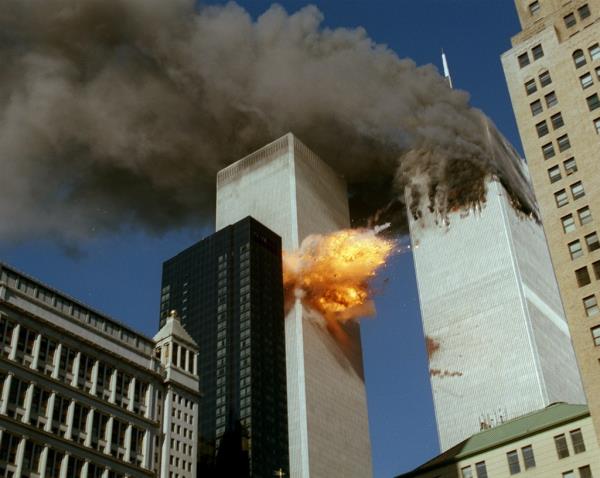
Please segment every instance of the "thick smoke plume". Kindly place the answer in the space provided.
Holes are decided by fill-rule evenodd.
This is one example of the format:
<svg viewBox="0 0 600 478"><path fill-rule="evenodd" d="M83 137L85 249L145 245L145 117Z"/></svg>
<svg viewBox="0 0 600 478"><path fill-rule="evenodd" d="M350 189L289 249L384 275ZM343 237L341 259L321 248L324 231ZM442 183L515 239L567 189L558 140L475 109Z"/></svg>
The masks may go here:
<svg viewBox="0 0 600 478"><path fill-rule="evenodd" d="M286 300L286 308L293 303L293 299L299 298L304 306L316 312L328 321L344 321L374 315L373 293L370 282L384 265L394 249L394 242L376 235L384 228L368 229L350 229L337 231L327 235L311 235L304 239L299 249L292 252L285 252L283 257L284 285Z"/></svg>
<svg viewBox="0 0 600 478"><path fill-rule="evenodd" d="M424 197L437 212L472 206L483 199L486 178L494 176L503 181L518 206L528 213L534 203L521 171L501 137L480 112L470 107L466 93L451 90L432 66L418 67L370 39L363 29L328 29L321 27L322 15L313 5L291 14L274 5L256 20L236 4L195 9L193 0L3 0L0 17L0 239L45 236L76 240L133 223L158 232L176 226L211 221L216 171L290 130L348 180L354 219L358 222L377 210L389 216L401 213L405 185L412 185L411 206L415 215ZM395 226L402 226L402 217L396 217Z"/></svg>

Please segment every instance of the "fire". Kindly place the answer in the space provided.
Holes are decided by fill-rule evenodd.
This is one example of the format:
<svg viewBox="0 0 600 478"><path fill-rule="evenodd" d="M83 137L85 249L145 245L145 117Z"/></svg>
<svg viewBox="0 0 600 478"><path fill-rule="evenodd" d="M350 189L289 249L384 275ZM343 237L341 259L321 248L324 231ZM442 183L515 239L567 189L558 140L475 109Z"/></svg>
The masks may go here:
<svg viewBox="0 0 600 478"><path fill-rule="evenodd" d="M284 269L284 285L286 296L300 298L305 306L316 311L327 319L344 320L373 315L374 311L370 282L376 275L379 269L384 266L394 247L394 242L383 238L377 235L383 228L373 229L350 229L338 231L325 236L319 235L308 236L297 251L284 253L283 261Z"/></svg>

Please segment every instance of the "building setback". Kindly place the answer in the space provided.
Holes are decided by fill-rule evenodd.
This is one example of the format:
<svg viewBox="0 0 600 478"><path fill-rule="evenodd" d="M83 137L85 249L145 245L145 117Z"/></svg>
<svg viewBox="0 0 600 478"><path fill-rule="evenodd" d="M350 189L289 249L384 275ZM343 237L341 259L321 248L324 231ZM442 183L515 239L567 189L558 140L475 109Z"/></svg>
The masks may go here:
<svg viewBox="0 0 600 478"><path fill-rule="evenodd" d="M199 426L200 454L199 476L263 477L272 476L277 470L289 477L283 288L281 238L252 218L248 217L211 235L165 262L163 268L161 307L161 322L173 308L180 312L184 326L200 345L199 374L203 393Z"/></svg>
<svg viewBox="0 0 600 478"><path fill-rule="evenodd" d="M291 306L285 318L290 465L290 476L297 478L336 476L367 478L372 475L369 433L359 324L353 322L342 325L347 337L343 345L330 334L319 319L314 317L297 299ZM284 249L291 250L298 248L302 240L310 234L327 233L349 227L348 199L345 182L319 158L290 133L218 172L217 180L217 203L216 228L220 230L250 215L280 235Z"/></svg>
<svg viewBox="0 0 600 478"><path fill-rule="evenodd" d="M66 478L174 477L196 477L197 423L199 393L196 366L197 346L172 316L157 335L154 341L19 272L0 263L0 476Z"/></svg>
<svg viewBox="0 0 600 478"><path fill-rule="evenodd" d="M568 478L591 478L600 474L600 450L587 406L556 403L546 408L507 422L495 428L481 432L472 436L412 471L398 476L397 478L476 478L519 476L523 473L526 477L537 478L557 477Z"/></svg>
<svg viewBox="0 0 600 478"><path fill-rule="evenodd" d="M515 4L523 30L512 38L512 48L502 55L502 62L521 138L531 173L533 185L539 202L545 230L592 418L598 435L600 431L600 312L598 304L600 297L600 176L599 156L600 140L600 0L566 2L559 0L516 0Z"/></svg>
<svg viewBox="0 0 600 478"><path fill-rule="evenodd" d="M423 325L429 355L430 375L440 447L444 451L479 431L542 408L553 402L585 403L585 399L542 227L536 221L518 214L511 206L505 190L496 180L487 184L487 198L482 210L450 214L448 227L436 224L433 216L427 212L419 221L411 219L410 230Z"/></svg>

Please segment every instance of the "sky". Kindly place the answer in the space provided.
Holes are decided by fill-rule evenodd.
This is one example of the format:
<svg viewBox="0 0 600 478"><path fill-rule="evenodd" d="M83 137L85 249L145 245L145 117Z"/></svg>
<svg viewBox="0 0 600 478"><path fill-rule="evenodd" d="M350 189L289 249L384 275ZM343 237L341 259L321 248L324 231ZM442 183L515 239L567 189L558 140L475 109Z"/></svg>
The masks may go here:
<svg viewBox="0 0 600 478"><path fill-rule="evenodd" d="M500 62L500 55L510 48L510 37L520 31L513 1L507 0L327 0L314 2L324 14L326 27L363 27L376 42L385 44L401 57L410 57L419 65L433 63L441 69L440 53L443 48L447 55L455 87L471 93L471 103L486 112L520 152L521 146ZM409 251L394 257L382 274L389 280L385 289L376 299L378 317L362 320L362 334L374 471L374 478L390 478L417 466L438 453L438 445L413 262ZM79 250L68 249L41 238L15 243L0 242L0 260L21 270L150 336L157 331L161 267L162 262L212 232L206 229L180 229L157 237L133 228L125 228L119 232L79 244ZM264 0L237 1L254 16L266 10L272 2ZM278 2L291 13L308 4L302 0L287 0Z"/></svg>

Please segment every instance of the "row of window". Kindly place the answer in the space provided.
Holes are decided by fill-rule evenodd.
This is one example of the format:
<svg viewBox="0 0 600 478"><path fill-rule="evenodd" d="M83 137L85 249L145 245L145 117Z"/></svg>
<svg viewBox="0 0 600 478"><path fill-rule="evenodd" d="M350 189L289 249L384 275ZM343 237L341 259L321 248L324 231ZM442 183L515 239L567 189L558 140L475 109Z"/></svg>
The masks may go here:
<svg viewBox="0 0 600 478"><path fill-rule="evenodd" d="M587 466L579 467L578 470L578 477L581 478L593 478L590 466L586 465ZM570 470L562 473L562 478L577 478L577 475L575 474L575 470Z"/></svg>
<svg viewBox="0 0 600 478"><path fill-rule="evenodd" d="M583 226L587 224L592 222L592 216L588 205L577 210L577 214L580 225ZM564 233L568 233L574 231L576 228L575 220L573 214L569 214L562 217L561 221Z"/></svg>
<svg viewBox="0 0 600 478"><path fill-rule="evenodd" d="M44 473L47 478L59 478L61 474L61 468L65 466L66 476L71 477L81 477L86 462L82 459L52 448L45 444L34 441L28 438L22 437L4 430L0 438L0 476L12 477L20 464L22 478L33 474L40 475ZM91 478L102 478L106 476L110 478L124 478L124 475L103 467L94 463L88 462L86 477ZM45 470L42 469L42 454L46 451L46 461ZM18 450L19 446L24 447L21 457L21 463L17 463L19 455Z"/></svg>
<svg viewBox="0 0 600 478"><path fill-rule="evenodd" d="M76 401L14 376L0 374L2 389L9 386L7 403L2 406L7 416L66 439L111 455L122 460L126 460L126 448L130 451L130 461L142 467L143 459L142 441L146 431L113 417L110 429L108 427L110 416ZM130 426L130 439L127 443L127 430Z"/></svg>
<svg viewBox="0 0 600 478"><path fill-rule="evenodd" d="M578 169L576 161L574 157L573 157L563 161L563 166L566 176L569 176L575 173ZM556 165L548 169L548 176L551 183L554 183L562 179L562 175L561 170L559 165Z"/></svg>
<svg viewBox="0 0 600 478"><path fill-rule="evenodd" d="M561 111L549 117L553 130L557 130L564 126L564 122ZM543 120L535 125L537 133L540 138L546 135L550 132L547 121Z"/></svg>
<svg viewBox="0 0 600 478"><path fill-rule="evenodd" d="M518 450L512 450L506 453L508 467L510 475L514 475L520 473L523 469L526 470L536 467L535 455L531 444L520 448L520 455ZM569 432L572 444L574 454L584 453L586 449L581 429L576 429ZM561 434L554 437L555 447L559 460L569 456L570 454L565 434Z"/></svg>
<svg viewBox="0 0 600 478"><path fill-rule="evenodd" d="M526 52L518 56L519 66L522 68L528 65L533 61L535 61L543 57L544 55L543 49L541 44L539 44L534 46L531 50L531 54L532 60L530 60L529 53L530 52Z"/></svg>
<svg viewBox="0 0 600 478"><path fill-rule="evenodd" d="M585 53L582 49L576 49L572 55L573 61L576 68L577 69L587 64L587 59ZM592 62L600 59L600 43L596 43L588 48L589 57Z"/></svg>
<svg viewBox="0 0 600 478"><path fill-rule="evenodd" d="M570 189L573 200L577 200L586 195L583 185L581 181L578 181L570 185L569 189ZM569 198L566 189L562 189L554 193L555 201L558 208L563 207L569 203Z"/></svg>
<svg viewBox="0 0 600 478"><path fill-rule="evenodd" d="M544 96L546 107L549 109L557 105L558 104L558 100L555 92L553 91ZM540 99L530 102L530 108L533 116L536 116L542 113L544 110L542 103Z"/></svg>
<svg viewBox="0 0 600 478"><path fill-rule="evenodd" d="M587 247L588 252L591 253L596 250L600 249L600 241L597 232L592 232L594 233L589 234L584 237L584 241ZM577 239L578 240L573 241L568 244L568 248L570 255L571 259L574 260L584 255L584 253L581 240Z"/></svg>
<svg viewBox="0 0 600 478"><path fill-rule="evenodd" d="M579 287L583 287L591 283L591 277L587 266L585 266L580 268L575 271L576 280ZM591 264L596 280L600 280L600 261L596 261Z"/></svg>
<svg viewBox="0 0 600 478"><path fill-rule="evenodd" d="M39 372L115 404L141 415L145 416L147 408L147 397L148 384L140 380L136 379L132 386L133 377L95 358L66 346L39 333L13 321L4 316L0 316L0 354L8 358ZM16 343L14 351L12 346L16 337ZM39 347L34 346L39 341Z"/></svg>
<svg viewBox="0 0 600 478"><path fill-rule="evenodd" d="M552 79L548 70L546 70L541 73L538 76L541 88L547 86L552 83ZM535 79L531 79L525 82L525 89L528 96L534 93L538 90L537 84Z"/></svg>
<svg viewBox="0 0 600 478"><path fill-rule="evenodd" d="M569 140L568 134L565 134L559 137L558 137L556 141L559 152L565 152L571 148L570 138ZM548 160L556 156L556 151L552 142L548 142L542 146L542 152L544 159Z"/></svg>
<svg viewBox="0 0 600 478"><path fill-rule="evenodd" d="M587 72L579 78L581 87L585 90L586 89L594 85L594 80L593 76L591 72ZM600 80L600 67L596 67L595 71L596 81Z"/></svg>
<svg viewBox="0 0 600 478"><path fill-rule="evenodd" d="M486 465L484 460L475 464L474 466L477 478L488 478L487 470ZM472 467L470 465L465 467L461 468L461 478L474 478L473 471Z"/></svg>
<svg viewBox="0 0 600 478"><path fill-rule="evenodd" d="M577 9L577 13L580 21L582 21L591 16L591 12L587 3ZM570 12L570 13L563 17L564 23L567 28L571 28L576 25L577 19L574 12Z"/></svg>

